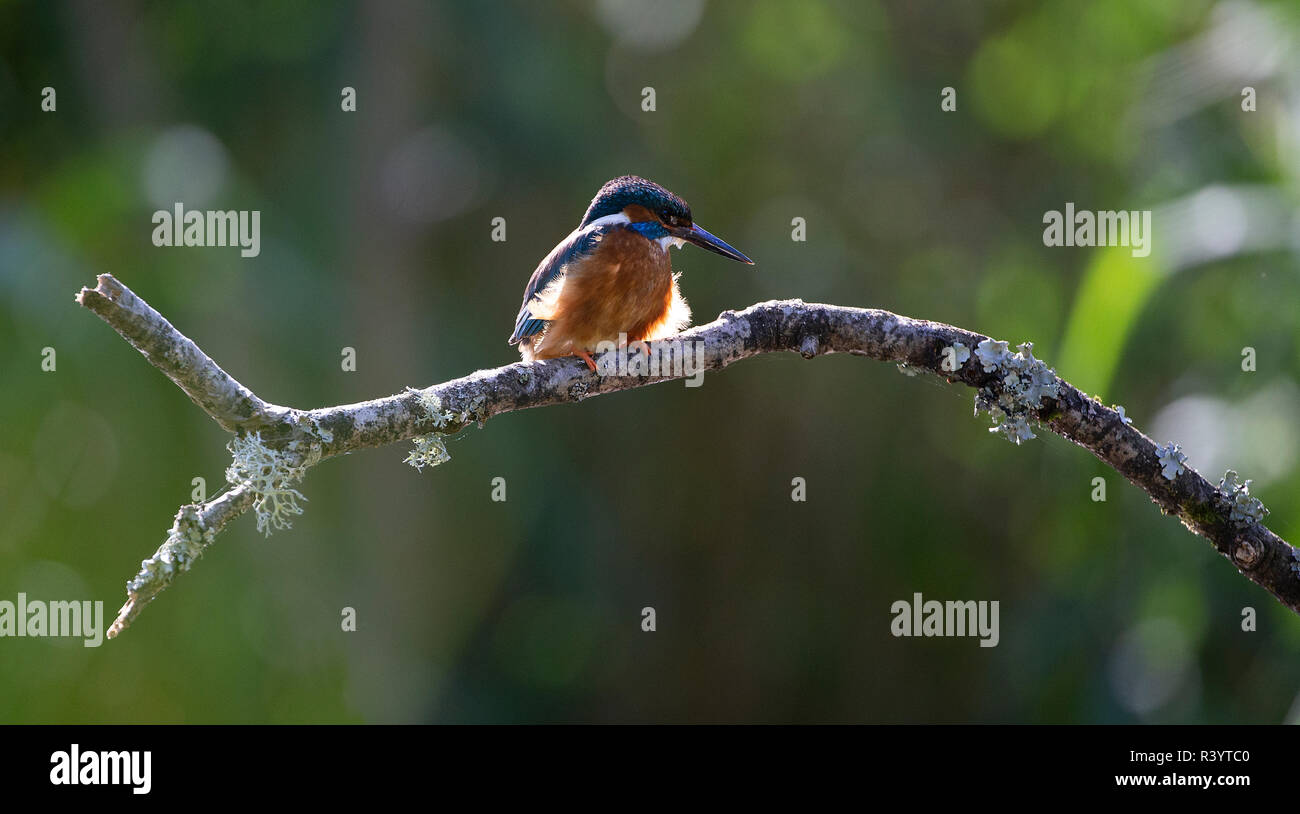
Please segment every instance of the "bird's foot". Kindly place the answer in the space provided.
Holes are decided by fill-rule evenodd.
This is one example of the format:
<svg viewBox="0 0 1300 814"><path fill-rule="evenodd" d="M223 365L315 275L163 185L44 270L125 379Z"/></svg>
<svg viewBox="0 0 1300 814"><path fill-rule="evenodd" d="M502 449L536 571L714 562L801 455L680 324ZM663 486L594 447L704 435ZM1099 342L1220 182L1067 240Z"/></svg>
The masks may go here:
<svg viewBox="0 0 1300 814"><path fill-rule="evenodd" d="M643 355L648 359L650 356L651 352L649 344L643 340L633 340L624 344L622 347L628 349L636 348L640 350Z"/></svg>
<svg viewBox="0 0 1300 814"><path fill-rule="evenodd" d="M587 351L579 349L574 351L573 355L582 358L592 373L596 372L597 367L595 362L591 356Z"/></svg>

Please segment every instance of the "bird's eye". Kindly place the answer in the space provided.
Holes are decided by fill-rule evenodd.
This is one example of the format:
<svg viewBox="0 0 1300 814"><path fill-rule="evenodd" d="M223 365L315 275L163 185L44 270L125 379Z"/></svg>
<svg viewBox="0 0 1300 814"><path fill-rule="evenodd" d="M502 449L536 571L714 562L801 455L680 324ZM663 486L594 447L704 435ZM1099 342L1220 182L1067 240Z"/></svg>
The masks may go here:
<svg viewBox="0 0 1300 814"><path fill-rule="evenodd" d="M668 212L664 212L662 215L662 219L665 224L671 226L675 226L679 225L679 220L677 216Z"/></svg>

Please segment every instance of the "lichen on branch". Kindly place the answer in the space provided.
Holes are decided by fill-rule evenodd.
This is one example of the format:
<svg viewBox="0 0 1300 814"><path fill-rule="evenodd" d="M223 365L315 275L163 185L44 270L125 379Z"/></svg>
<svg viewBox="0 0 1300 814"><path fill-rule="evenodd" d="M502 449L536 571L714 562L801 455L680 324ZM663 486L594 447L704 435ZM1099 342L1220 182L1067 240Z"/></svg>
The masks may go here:
<svg viewBox="0 0 1300 814"><path fill-rule="evenodd" d="M308 469L320 460L321 451L319 442L305 442L299 439L290 440L283 451L270 448L262 440L260 431L234 438L227 446L232 455L232 462L226 471L226 479L232 486L245 488L256 495L253 505L257 520L257 530L269 537L273 531L292 528L291 516L303 514L299 501L307 501L306 497L291 485L300 481Z"/></svg>

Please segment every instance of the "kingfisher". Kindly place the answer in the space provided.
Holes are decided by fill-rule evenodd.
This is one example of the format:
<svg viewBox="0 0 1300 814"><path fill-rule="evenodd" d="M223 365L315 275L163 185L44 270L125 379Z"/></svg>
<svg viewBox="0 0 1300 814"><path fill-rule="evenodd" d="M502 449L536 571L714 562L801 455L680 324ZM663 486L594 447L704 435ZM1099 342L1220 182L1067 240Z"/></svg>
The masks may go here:
<svg viewBox="0 0 1300 814"><path fill-rule="evenodd" d="M668 249L690 243L751 266L753 261L694 222L690 207L682 198L645 178L629 175L609 180L595 195L578 226L543 259L529 279L509 344L517 344L524 361L570 356L581 357L593 372L597 369L590 352L603 342L637 345L648 350L647 341L669 336L689 326L691 313L677 285L678 274L673 272Z"/></svg>

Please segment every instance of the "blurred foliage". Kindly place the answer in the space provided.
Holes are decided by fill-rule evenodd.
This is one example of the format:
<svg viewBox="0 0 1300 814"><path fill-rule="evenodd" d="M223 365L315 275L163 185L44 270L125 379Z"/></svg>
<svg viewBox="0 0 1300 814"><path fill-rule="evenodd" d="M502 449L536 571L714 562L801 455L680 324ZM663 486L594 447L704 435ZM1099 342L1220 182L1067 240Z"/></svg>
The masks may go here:
<svg viewBox="0 0 1300 814"><path fill-rule="evenodd" d="M216 491L226 464L223 432L71 296L101 272L115 273L263 398L304 407L361 400L514 360L505 340L532 267L576 222L601 182L628 171L651 177L689 199L700 222L759 261L752 270L690 248L673 256L697 320L781 296L883 308L1025 342L1075 384L1119 404L1159 441L1178 440L1197 468L1222 459L1256 481L1277 532L1299 540L1300 288L1294 233L1300 100L1294 4L1245 0L963 3L826 0L510 3L4 2L0 9L0 598L97 598L111 618L137 561L153 551L199 475ZM120 639L95 650L59 639L0 639L0 719L6 722L755 721L1275 722L1300 718L1300 621L1090 455L1049 434L1018 449L988 434L967 392L855 358L749 360L690 389L674 384L498 418L450 443L452 462L417 475L394 447L326 463L306 480L307 512L290 531L262 540L244 517ZM262 254L246 260L231 248L154 248L151 214L179 199L192 209L260 209ZM1001 602L1001 644L890 637L890 604L912 596ZM1154 253L1043 246L1042 215L1070 201L1082 209L1155 210ZM341 608L357 608L358 631L339 631ZM790 501L791 478L807 478L808 502ZM790 241L791 218L807 218L807 243ZM340 111L342 87L357 88L357 112ZM1258 111L1241 111L1242 86L1257 88ZM42 87L57 88L57 111L40 112ZM1241 372L1242 347L1257 348L1258 371ZM658 631L640 631L642 607L656 607ZM340 370L341 348L357 348L357 372ZM490 241L492 218L507 219L508 241ZM1258 609L1258 631L1241 631L1242 608ZM41 372L42 348L57 350L57 371ZM1090 500L1095 476L1107 479L1107 502ZM496 476L508 482L506 503L489 499ZM959 109L940 110L940 89L951 86ZM641 110L642 87L656 88L657 110Z"/></svg>

